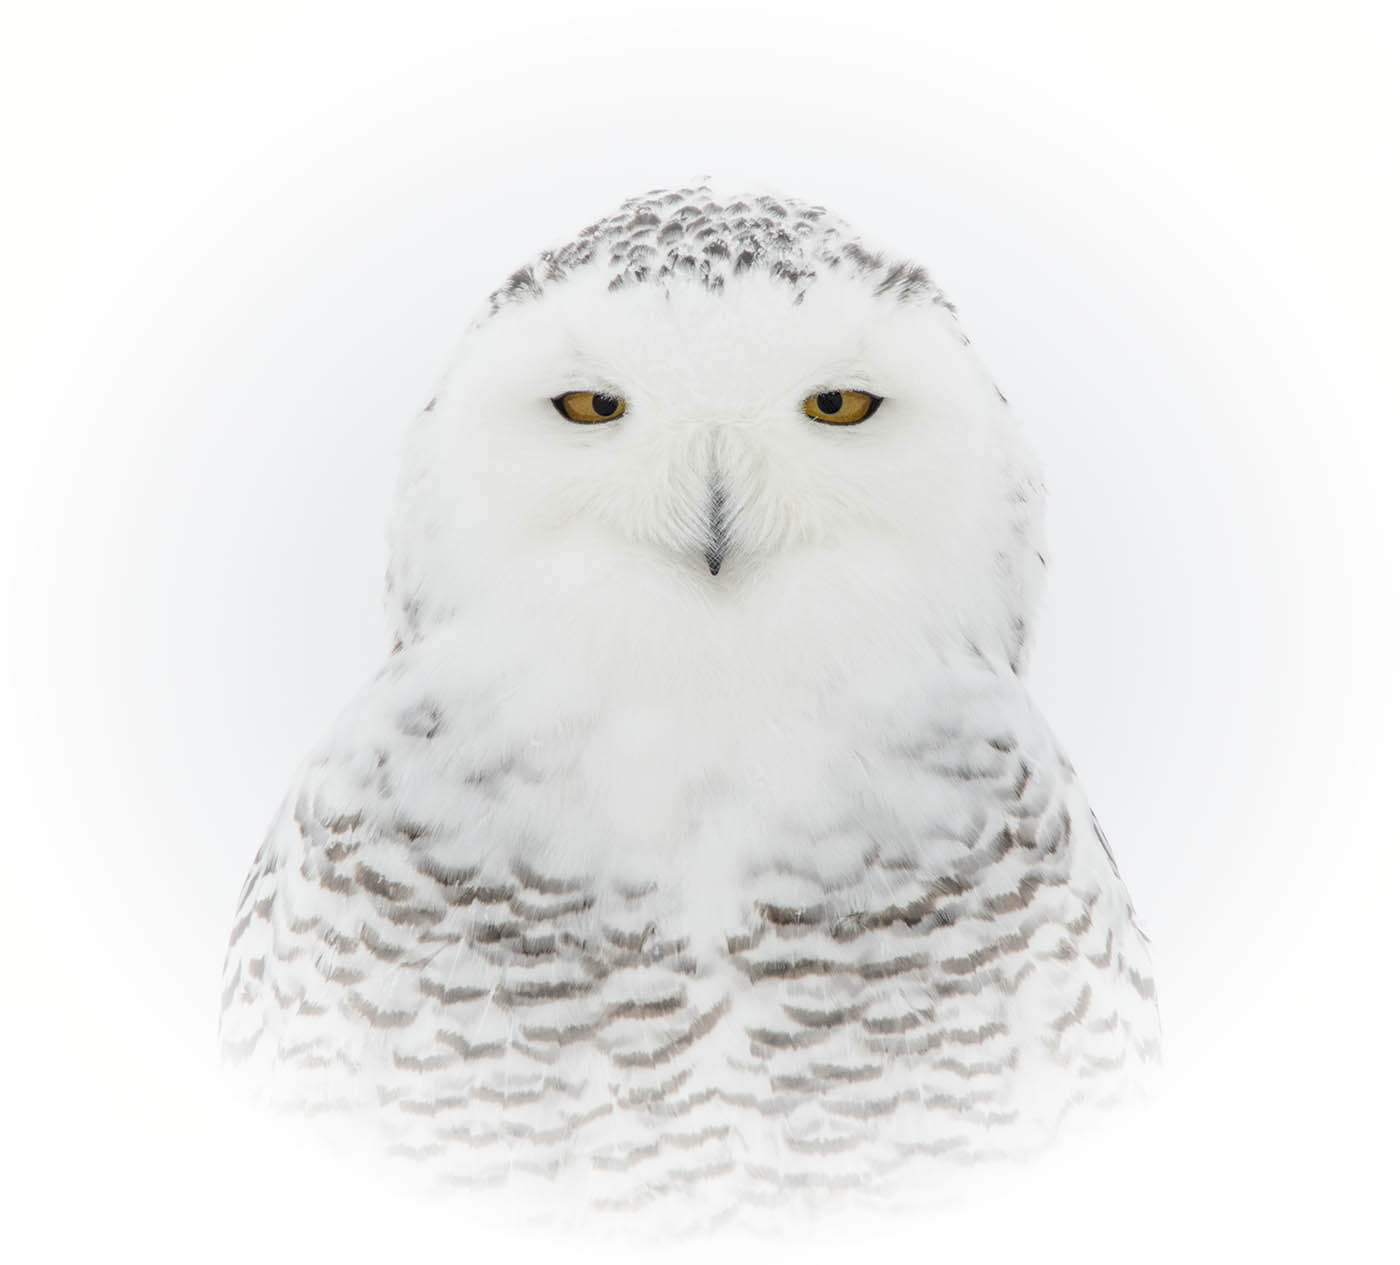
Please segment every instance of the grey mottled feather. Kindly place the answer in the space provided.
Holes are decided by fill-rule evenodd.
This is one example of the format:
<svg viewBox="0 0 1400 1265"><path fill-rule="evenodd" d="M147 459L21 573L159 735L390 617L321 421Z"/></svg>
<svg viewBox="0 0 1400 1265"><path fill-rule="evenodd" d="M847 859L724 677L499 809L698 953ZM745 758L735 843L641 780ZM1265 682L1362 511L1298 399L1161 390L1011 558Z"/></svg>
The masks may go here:
<svg viewBox="0 0 1400 1265"><path fill-rule="evenodd" d="M1024 1154L1047 1142L1064 1112L1135 1093L1141 1069L1157 1058L1154 990L1144 944L1107 851L1064 761L1028 750L1009 729L978 727L975 706L932 718L920 743L868 754L916 782L963 784L967 811L906 821L905 844L881 842L855 806L822 837L752 870L725 935L696 943L670 926L684 894L674 887L538 868L544 850L530 841L492 838L477 827L502 793L528 797L556 772L522 752L501 751L498 763L465 767L452 756L452 728L431 701L407 692L394 729L368 754L332 748L310 771L259 855L244 890L226 964L223 1043L231 1061L261 1065L279 1100L313 1111L373 1107L392 1151L429 1160L450 1180L477 1185L528 1175L578 1177L595 1205L625 1206L707 1188L721 1206L797 1192L878 1186L915 1162ZM454 823L407 821L396 808L400 787L427 778L448 785ZM836 868L830 858L848 857L854 832L861 864Z"/></svg>

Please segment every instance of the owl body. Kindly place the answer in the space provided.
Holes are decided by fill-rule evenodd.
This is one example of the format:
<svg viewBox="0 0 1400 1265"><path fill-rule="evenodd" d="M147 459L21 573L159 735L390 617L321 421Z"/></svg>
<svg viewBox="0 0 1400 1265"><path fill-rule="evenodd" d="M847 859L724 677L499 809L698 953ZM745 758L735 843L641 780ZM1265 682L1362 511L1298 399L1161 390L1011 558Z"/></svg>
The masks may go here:
<svg viewBox="0 0 1400 1265"><path fill-rule="evenodd" d="M748 1202L892 1188L928 1166L1026 1154L1048 1143L1067 1111L1136 1095L1157 1053L1152 971L1125 890L1072 771L1026 694L1020 672L1041 566L1038 480L996 389L972 358L941 295L918 269L867 252L821 209L767 199L721 199L705 188L639 198L499 290L410 441L389 573L397 648L306 766L259 853L241 899L225 973L224 1051L276 1103L369 1119L386 1146L464 1184L547 1182L597 1207L625 1208L672 1199L720 1211ZM878 394L880 412L858 427L816 425L796 405L816 391ZM557 394L588 388L626 408L614 423L578 427L548 407Z"/></svg>

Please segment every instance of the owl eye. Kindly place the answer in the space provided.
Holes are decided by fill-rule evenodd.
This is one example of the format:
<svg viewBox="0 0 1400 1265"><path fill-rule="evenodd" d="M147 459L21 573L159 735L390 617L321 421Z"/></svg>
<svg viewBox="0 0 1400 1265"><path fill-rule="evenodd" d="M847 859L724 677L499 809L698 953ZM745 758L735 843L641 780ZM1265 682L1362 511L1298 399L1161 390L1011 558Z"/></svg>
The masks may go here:
<svg viewBox="0 0 1400 1265"><path fill-rule="evenodd" d="M606 393L596 393L584 391L576 391L553 397L551 402L558 412L569 421L584 424L593 424L615 420L626 412L626 401L620 397Z"/></svg>
<svg viewBox="0 0 1400 1265"><path fill-rule="evenodd" d="M830 390L811 395L804 400L802 407L805 414L816 421L838 425L847 425L861 422L873 416L884 398L862 391L850 391Z"/></svg>

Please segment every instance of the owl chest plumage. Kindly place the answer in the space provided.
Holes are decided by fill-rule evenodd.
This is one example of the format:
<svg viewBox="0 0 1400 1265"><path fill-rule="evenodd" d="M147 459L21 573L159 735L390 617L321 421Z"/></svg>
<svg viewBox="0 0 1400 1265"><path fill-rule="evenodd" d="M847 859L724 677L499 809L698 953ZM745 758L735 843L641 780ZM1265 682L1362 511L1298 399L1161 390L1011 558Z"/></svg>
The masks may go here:
<svg viewBox="0 0 1400 1265"><path fill-rule="evenodd" d="M748 721L727 746L652 708L567 716L543 739L483 743L470 716L404 673L391 677L308 768L255 863L241 901L226 968L223 1038L230 1059L256 1070L273 1100L313 1111L369 1112L389 1149L431 1161L449 1179L473 1184L569 1176L599 1205L627 1206L665 1192L831 1190L892 1178L920 1159L1020 1154L1047 1141L1066 1110L1131 1094L1156 1053L1156 1018L1148 956L1122 886L1077 785L1010 676L982 675L947 697L906 700L895 723L825 725L820 743L780 716Z"/></svg>

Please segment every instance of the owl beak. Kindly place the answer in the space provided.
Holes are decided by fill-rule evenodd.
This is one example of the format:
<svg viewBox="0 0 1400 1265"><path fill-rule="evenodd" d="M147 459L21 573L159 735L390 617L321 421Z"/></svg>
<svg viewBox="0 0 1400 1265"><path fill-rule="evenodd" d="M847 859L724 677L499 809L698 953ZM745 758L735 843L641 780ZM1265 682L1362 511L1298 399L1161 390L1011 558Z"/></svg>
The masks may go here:
<svg viewBox="0 0 1400 1265"><path fill-rule="evenodd" d="M712 577L718 574L727 549L727 521L725 513L726 498L724 490L717 478L712 478L710 487L705 557Z"/></svg>

